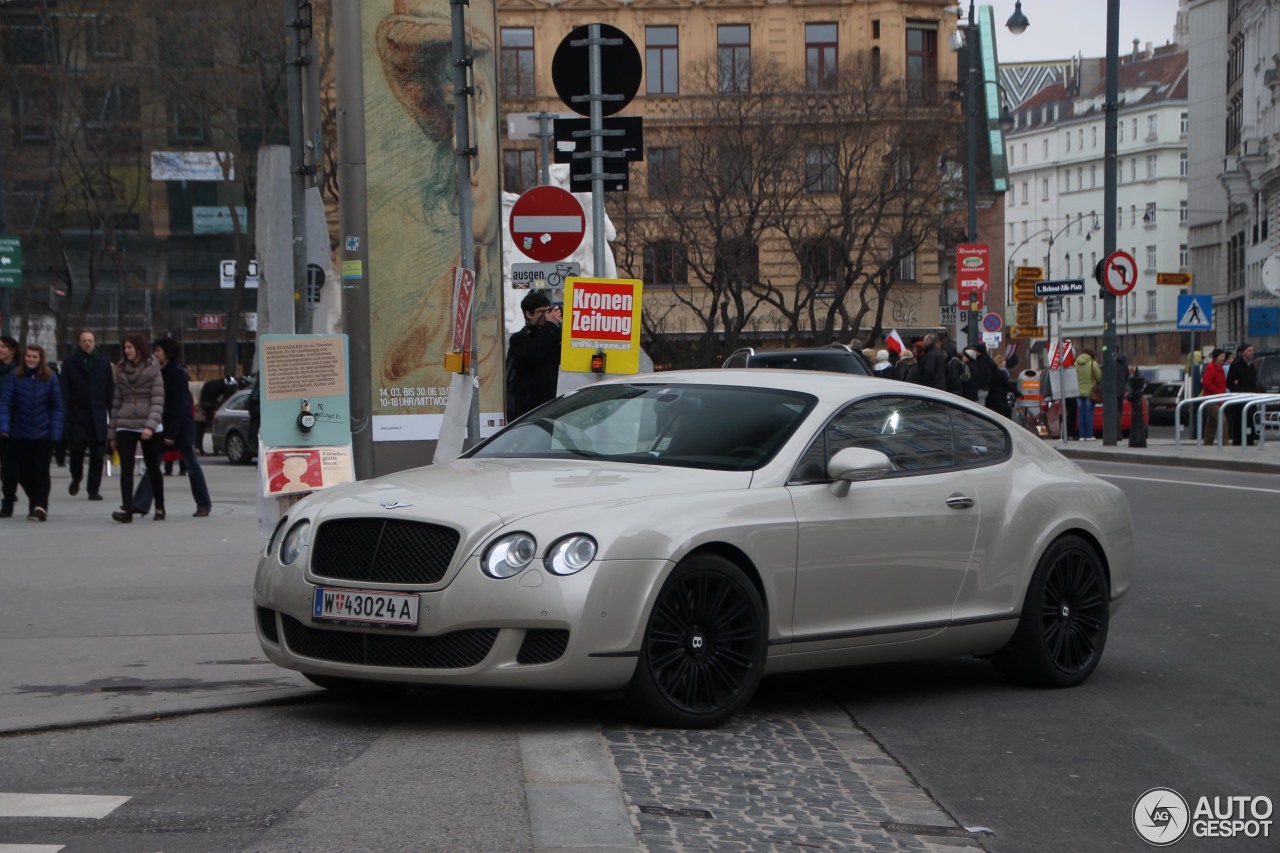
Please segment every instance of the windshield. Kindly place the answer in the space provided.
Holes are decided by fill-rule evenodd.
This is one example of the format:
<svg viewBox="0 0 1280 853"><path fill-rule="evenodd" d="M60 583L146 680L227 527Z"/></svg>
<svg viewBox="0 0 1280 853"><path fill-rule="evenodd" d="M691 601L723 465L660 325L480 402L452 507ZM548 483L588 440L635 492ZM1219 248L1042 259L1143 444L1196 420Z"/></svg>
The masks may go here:
<svg viewBox="0 0 1280 853"><path fill-rule="evenodd" d="M550 402L511 425L468 454L470 458L580 458L726 470L754 470L770 460L808 414L817 400L811 395L786 390L696 385L622 384L590 387Z"/></svg>
<svg viewBox="0 0 1280 853"><path fill-rule="evenodd" d="M814 370L862 375L869 375L860 358L848 351L831 350L799 353L757 353L751 358L750 366L754 368L768 368Z"/></svg>

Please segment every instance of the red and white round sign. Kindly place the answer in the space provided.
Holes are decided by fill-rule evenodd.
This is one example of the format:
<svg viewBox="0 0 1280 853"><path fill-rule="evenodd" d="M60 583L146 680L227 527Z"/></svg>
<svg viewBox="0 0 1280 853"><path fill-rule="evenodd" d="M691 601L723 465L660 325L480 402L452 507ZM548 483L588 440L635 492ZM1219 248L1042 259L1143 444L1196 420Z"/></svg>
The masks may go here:
<svg viewBox="0 0 1280 853"><path fill-rule="evenodd" d="M1102 276L1102 282L1106 288L1116 296L1124 296L1135 288L1138 274L1136 261L1132 255L1126 252L1118 250L1107 256L1103 263Z"/></svg>
<svg viewBox="0 0 1280 853"><path fill-rule="evenodd" d="M513 205L509 223L511 236L517 248L528 257L538 262L555 262L567 257L581 245L585 230L585 216L581 205L571 193L556 186L537 186L523 193Z"/></svg>

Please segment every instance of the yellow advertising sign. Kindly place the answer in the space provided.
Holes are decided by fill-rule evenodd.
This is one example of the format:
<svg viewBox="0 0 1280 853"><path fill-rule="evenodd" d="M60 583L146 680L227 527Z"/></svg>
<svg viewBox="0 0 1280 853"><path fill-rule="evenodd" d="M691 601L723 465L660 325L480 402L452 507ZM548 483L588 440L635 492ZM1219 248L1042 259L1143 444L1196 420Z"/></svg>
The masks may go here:
<svg viewBox="0 0 1280 853"><path fill-rule="evenodd" d="M1033 302L1021 302L1017 304L1017 320L1016 325L1021 326L1032 326L1036 325L1037 315L1037 305Z"/></svg>
<svg viewBox="0 0 1280 853"><path fill-rule="evenodd" d="M1041 279L1029 277L1016 277L1013 283L1013 301L1017 303L1030 302L1041 302L1042 298L1035 295L1034 288L1036 281Z"/></svg>
<svg viewBox="0 0 1280 853"><path fill-rule="evenodd" d="M1038 339L1046 337L1045 330L1043 326L1014 326L1010 333L1010 338L1025 339Z"/></svg>
<svg viewBox="0 0 1280 853"><path fill-rule="evenodd" d="M1034 282L1035 281L1043 280L1044 277L1043 268L1039 267L1016 267L1016 277L1020 279L1030 279Z"/></svg>
<svg viewBox="0 0 1280 853"><path fill-rule="evenodd" d="M1165 273L1157 272L1157 285L1169 285L1187 287L1191 286L1193 278L1192 274L1187 272L1169 273Z"/></svg>
<svg viewBox="0 0 1280 853"><path fill-rule="evenodd" d="M564 315L562 330L561 370L573 372L593 372L609 374L634 374L639 373L642 284L640 280L571 277L566 280Z"/></svg>

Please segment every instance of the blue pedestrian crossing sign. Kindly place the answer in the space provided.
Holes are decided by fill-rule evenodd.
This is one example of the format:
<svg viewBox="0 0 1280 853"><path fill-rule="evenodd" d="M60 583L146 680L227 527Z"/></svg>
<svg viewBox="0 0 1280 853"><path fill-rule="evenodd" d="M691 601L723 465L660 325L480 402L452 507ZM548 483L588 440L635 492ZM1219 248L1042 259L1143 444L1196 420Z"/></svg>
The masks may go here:
<svg viewBox="0 0 1280 853"><path fill-rule="evenodd" d="M1177 308L1178 316L1177 329L1182 330L1209 330L1212 325L1212 296L1208 294L1185 294L1178 296Z"/></svg>

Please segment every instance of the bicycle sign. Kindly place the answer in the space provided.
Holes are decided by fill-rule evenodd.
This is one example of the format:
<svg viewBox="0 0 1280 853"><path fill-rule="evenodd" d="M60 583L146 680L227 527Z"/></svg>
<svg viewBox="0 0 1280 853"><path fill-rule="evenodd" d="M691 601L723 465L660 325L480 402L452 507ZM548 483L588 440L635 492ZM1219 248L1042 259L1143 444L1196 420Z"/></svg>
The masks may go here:
<svg viewBox="0 0 1280 853"><path fill-rule="evenodd" d="M563 287L567 278L580 276L581 264L574 262L560 262L556 263L526 264L511 264L513 289L555 289Z"/></svg>

